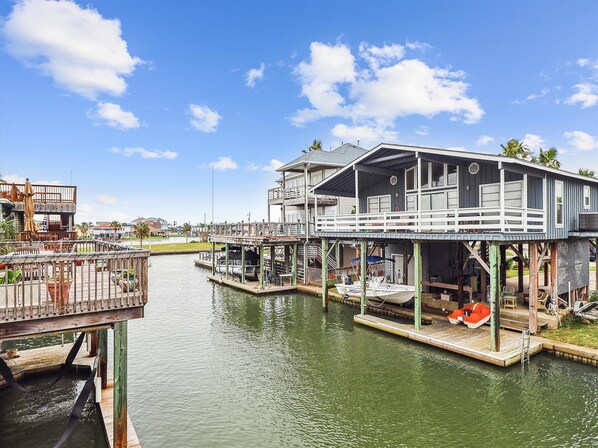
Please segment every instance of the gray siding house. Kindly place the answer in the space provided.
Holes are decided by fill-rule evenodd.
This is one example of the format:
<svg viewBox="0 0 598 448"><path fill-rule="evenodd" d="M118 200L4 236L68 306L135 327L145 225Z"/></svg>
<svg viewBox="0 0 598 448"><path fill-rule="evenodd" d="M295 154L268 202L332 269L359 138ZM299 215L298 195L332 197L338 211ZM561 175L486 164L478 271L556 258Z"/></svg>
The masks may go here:
<svg viewBox="0 0 598 448"><path fill-rule="evenodd" d="M415 285L415 326L420 326L422 303L439 292L456 291L458 306L462 307L465 296L491 304L492 350L500 348L499 332L502 293L506 285L507 259L513 258L518 265L517 302L510 304L513 312L528 314L530 332L535 333L551 309L546 305L575 301L589 292L588 248L598 237L598 180L516 159L495 155L392 144L380 144L315 186L312 191L316 195L354 198L356 205L355 213L316 217L316 235L323 240L361 242L363 248L377 245L394 264L387 270L386 281ZM524 267L529 269L529 285L524 284ZM365 313L365 282L362 297L362 314Z"/></svg>

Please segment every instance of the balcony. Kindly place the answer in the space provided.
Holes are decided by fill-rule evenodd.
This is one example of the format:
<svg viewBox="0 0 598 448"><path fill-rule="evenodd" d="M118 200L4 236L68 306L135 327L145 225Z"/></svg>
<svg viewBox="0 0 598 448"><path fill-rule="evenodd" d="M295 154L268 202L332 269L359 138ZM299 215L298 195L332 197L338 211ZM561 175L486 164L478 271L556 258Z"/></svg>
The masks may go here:
<svg viewBox="0 0 598 448"><path fill-rule="evenodd" d="M0 244L0 251L6 255L0 255L0 339L29 334L81 328L92 325L100 325L143 316L143 307L148 301L148 251L133 249L116 244L97 241L57 241L53 242L36 242L29 245L13 242Z"/></svg>
<svg viewBox="0 0 598 448"><path fill-rule="evenodd" d="M299 187L281 188L283 187L273 188L268 190L268 205L282 205L284 200L285 205L301 205L305 203L305 186L297 186ZM338 199L334 196L318 195L318 205L336 205ZM315 200L314 201L315 196L308 193L307 199L309 204L314 204ZM312 186L308 186L308 190L312 188Z"/></svg>
<svg viewBox="0 0 598 448"><path fill-rule="evenodd" d="M33 196L35 213L41 214L52 213L76 213L76 186L44 185L31 184L35 195ZM24 212L24 184L0 184L0 197L11 201L14 205L14 211L20 212Z"/></svg>
<svg viewBox="0 0 598 448"><path fill-rule="evenodd" d="M391 212L379 214L357 214L316 217L316 232L380 232L384 233L395 232L433 233L442 232L470 233L541 232L545 232L545 214L543 209L524 209L512 207L484 207L482 208L466 208L425 211L419 211Z"/></svg>
<svg viewBox="0 0 598 448"><path fill-rule="evenodd" d="M290 223L268 222L260 222L246 223L242 222L238 223L228 223L214 224L209 228L210 237L219 236L248 237L258 237L262 238L273 237L298 237L305 236L306 232L306 223ZM314 227L313 223L309 223L309 229L310 235L313 234Z"/></svg>

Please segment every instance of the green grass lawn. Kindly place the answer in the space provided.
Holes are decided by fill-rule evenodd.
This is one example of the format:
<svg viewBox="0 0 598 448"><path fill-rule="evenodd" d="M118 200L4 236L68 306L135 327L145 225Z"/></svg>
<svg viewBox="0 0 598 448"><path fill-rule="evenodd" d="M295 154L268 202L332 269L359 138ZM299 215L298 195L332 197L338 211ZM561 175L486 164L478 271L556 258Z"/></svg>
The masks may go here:
<svg viewBox="0 0 598 448"><path fill-rule="evenodd" d="M211 250L211 243L190 242L188 243L159 244L155 244L151 246L151 251L154 252L170 251L191 250ZM144 241L143 248L145 249L149 249L149 244ZM139 245L134 245L133 247L139 248ZM219 246L216 247L219 248Z"/></svg>
<svg viewBox="0 0 598 448"><path fill-rule="evenodd" d="M571 316L563 318L561 327L555 330L545 330L541 332L540 336L559 341L589 348L598 349L598 323L584 324L577 319Z"/></svg>

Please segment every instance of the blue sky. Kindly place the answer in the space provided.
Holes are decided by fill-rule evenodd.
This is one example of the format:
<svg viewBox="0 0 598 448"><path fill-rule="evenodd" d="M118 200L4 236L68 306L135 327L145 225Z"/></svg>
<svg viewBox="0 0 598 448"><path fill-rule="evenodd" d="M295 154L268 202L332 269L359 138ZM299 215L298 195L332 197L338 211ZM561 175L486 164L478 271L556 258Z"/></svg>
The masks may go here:
<svg viewBox="0 0 598 448"><path fill-rule="evenodd" d="M0 73L0 174L9 181L25 179L78 185L78 221L113 220L127 221L140 216L160 216L168 220L200 222L211 219L211 166L215 166L215 221L266 218L267 188L275 186L274 168L299 156L313 139L322 139L324 148L333 148L345 141L372 147L381 142L423 145L496 153L509 138L524 138L531 148L557 146L564 169L598 168L598 1L527 1L523 2L459 1L309 1L285 2L113 1L61 2L0 0L1 32Z"/></svg>

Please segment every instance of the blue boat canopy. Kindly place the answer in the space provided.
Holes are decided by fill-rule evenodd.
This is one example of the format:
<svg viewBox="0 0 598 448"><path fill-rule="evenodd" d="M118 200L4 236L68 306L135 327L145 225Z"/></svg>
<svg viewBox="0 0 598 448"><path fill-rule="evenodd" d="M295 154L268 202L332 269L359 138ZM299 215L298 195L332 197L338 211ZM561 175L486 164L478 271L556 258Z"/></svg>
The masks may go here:
<svg viewBox="0 0 598 448"><path fill-rule="evenodd" d="M366 259L366 263L380 263L386 261L393 261L395 260L385 258L378 256L367 256ZM356 258L352 259L352 263L357 263L361 261L361 258L357 257L359 258Z"/></svg>

